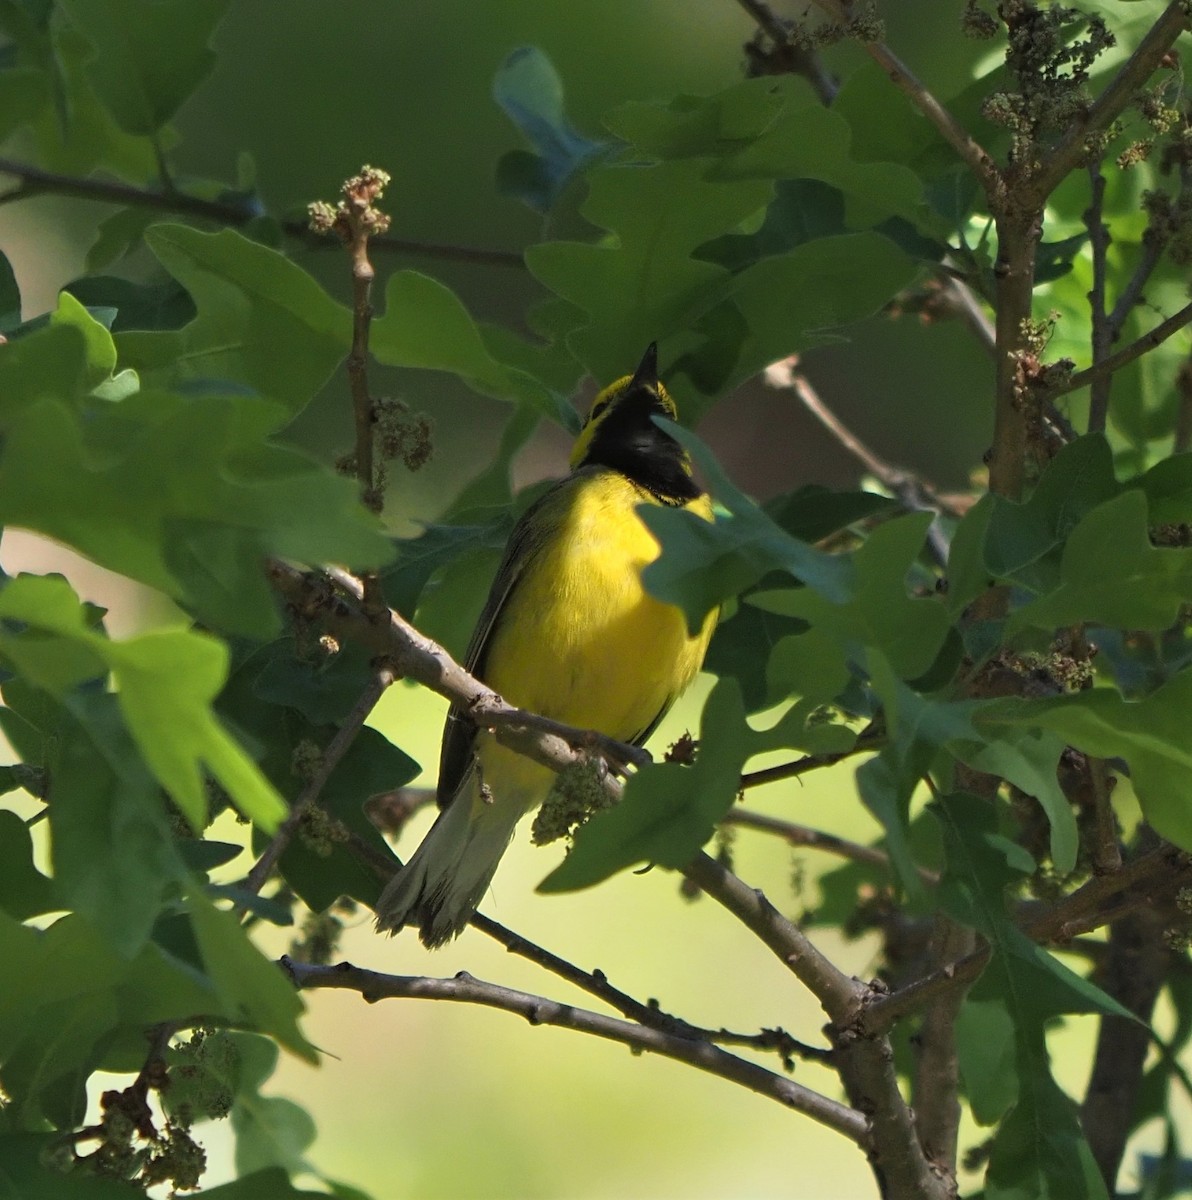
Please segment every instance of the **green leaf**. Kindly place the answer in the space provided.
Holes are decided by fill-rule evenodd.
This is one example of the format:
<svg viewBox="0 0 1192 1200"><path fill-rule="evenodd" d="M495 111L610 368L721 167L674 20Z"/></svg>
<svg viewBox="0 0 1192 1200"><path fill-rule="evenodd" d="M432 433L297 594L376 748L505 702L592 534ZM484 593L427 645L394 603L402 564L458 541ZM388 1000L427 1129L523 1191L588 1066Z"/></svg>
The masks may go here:
<svg viewBox="0 0 1192 1200"><path fill-rule="evenodd" d="M1077 1107L1052 1080L1044 1035L1045 1020L1061 1013L1098 1013L1133 1018L1122 1006L1090 982L1075 974L1028 938L1007 915L1005 889L1017 879L1021 848L997 835L992 807L978 797L945 796L931 806L943 829L947 866L940 888L941 905L952 918L975 927L990 941L994 956L970 994L960 1026L960 1066L974 1110L984 1121L994 1121L1007 1104L1013 1105L994 1136L985 1194L1006 1200L1039 1197L1074 1200L1107 1195L1081 1132ZM992 1027L1014 1036L1015 1054L992 1053L987 1036Z"/></svg>
<svg viewBox="0 0 1192 1200"><path fill-rule="evenodd" d="M7 1111L23 1127L38 1127L43 1116L64 1129L80 1123L86 1110L86 1081L94 1069L135 1071L144 1058L144 1029L150 1025L204 1013L216 1018L226 1014L217 996L203 977L166 956L156 945L146 945L131 961L120 958L85 920L74 916L63 918L44 931L27 928L0 912L0 959L5 963L6 985L0 996L0 1079L12 1102Z"/></svg>
<svg viewBox="0 0 1192 1200"><path fill-rule="evenodd" d="M949 612L956 618L993 583L991 574L985 563L984 546L996 502L993 495L987 493L964 515L953 534L948 555L946 601Z"/></svg>
<svg viewBox="0 0 1192 1200"><path fill-rule="evenodd" d="M1192 671L1184 670L1148 697L1137 701L1124 700L1114 688L1094 688L1064 697L996 704L982 711L979 725L989 730L1008 725L1049 730L1074 747L1099 758L1118 757L1128 761L1132 785L1147 821L1162 836L1187 849L1192 849L1192 810L1187 801L1192 775L1192 755L1187 736L1187 715L1192 709Z"/></svg>
<svg viewBox="0 0 1192 1200"><path fill-rule="evenodd" d="M34 864L32 839L28 827L15 813L7 810L0 810L0 910L20 921L60 908L53 881L41 873Z"/></svg>
<svg viewBox="0 0 1192 1200"><path fill-rule="evenodd" d="M573 176L605 149L606 143L586 138L575 131L565 112L562 81L547 55L535 46L523 46L511 52L498 69L493 82L493 98L523 134L535 153L515 152L503 156L497 167L498 190L521 200L538 213L548 212Z"/></svg>
<svg viewBox="0 0 1192 1200"><path fill-rule="evenodd" d="M230 229L208 235L183 225L158 224L145 231L145 241L163 265L192 296L198 310L198 317L179 332L123 333L116 338L121 361L137 369L147 383L163 386L224 381L246 386L284 406L286 416L293 417L307 405L350 350L351 314L327 295L311 276L280 254ZM278 413L278 425L286 418Z"/></svg>
<svg viewBox="0 0 1192 1200"><path fill-rule="evenodd" d="M638 514L662 546L662 555L643 570L643 581L651 594L684 610L691 631L699 629L707 613L775 570L784 570L838 604L849 598L850 564L841 556L828 555L787 534L769 515L731 484L707 447L693 434L672 422L659 420L659 424L686 449L698 467L713 497L729 511L727 518L718 514L713 523L687 511L655 505L639 505Z"/></svg>
<svg viewBox="0 0 1192 1200"><path fill-rule="evenodd" d="M1069 536L1061 559L1059 587L1011 614L1010 629L1031 626L1048 630L1087 622L1126 629L1163 631L1173 625L1182 607L1192 596L1192 550L1156 548L1150 542L1147 498L1141 491L1131 489L1091 510Z"/></svg>
<svg viewBox="0 0 1192 1200"><path fill-rule="evenodd" d="M1108 1200L1105 1183L1081 1130L1078 1107L1048 1074L1029 1076L1020 1089L1018 1102L1000 1127L991 1148L984 1195L986 1200Z"/></svg>
<svg viewBox="0 0 1192 1200"><path fill-rule="evenodd" d="M8 258L0 252L0 333L7 334L21 322L21 296L17 281ZM5 73L0 73L0 81L2 81ZM0 107L2 107L2 95L0 95Z"/></svg>
<svg viewBox="0 0 1192 1200"><path fill-rule="evenodd" d="M150 225L158 220L158 214L148 208L124 208L116 211L96 224L96 237L88 251L85 262L86 277L95 276L106 267L120 260L142 243L144 232Z"/></svg>
<svg viewBox="0 0 1192 1200"><path fill-rule="evenodd" d="M385 595L390 605L408 617L412 617L421 602L428 584L439 571L465 557L481 554L487 561L500 553L513 526L513 518L509 509L502 509L486 524L429 525L419 537L396 542L397 562L381 574Z"/></svg>
<svg viewBox="0 0 1192 1200"><path fill-rule="evenodd" d="M231 913L218 910L199 892L192 891L189 898L191 920L205 970L218 992L224 1008L238 1020L276 1039L298 1056L312 1062L317 1061L316 1051L299 1031L297 1019L304 1007L297 993L276 965L264 957L248 938Z"/></svg>
<svg viewBox="0 0 1192 1200"><path fill-rule="evenodd" d="M143 1200L145 1193L141 1187L116 1179L59 1170L48 1164L53 1161L55 1149L61 1144L60 1135L53 1133L16 1133L0 1132L0 1200Z"/></svg>
<svg viewBox="0 0 1192 1200"><path fill-rule="evenodd" d="M210 636L182 629L161 629L121 642L112 642L87 624L86 611L65 580L58 577L21 576L0 587L0 616L19 621L51 638L0 634L0 651L35 683L60 698L81 680L110 670L125 723L143 759L198 832L205 825L207 808L202 769L209 770L245 814L267 828L273 828L286 810L284 804L241 747L216 718L210 705L226 679L228 656L225 645Z"/></svg>
<svg viewBox="0 0 1192 1200"><path fill-rule="evenodd" d="M56 327L48 327L9 343L0 357L0 417L6 424L11 415L40 400L49 398L73 404L82 389L86 344L81 331L70 326L60 325Z"/></svg>
<svg viewBox="0 0 1192 1200"><path fill-rule="evenodd" d="M858 162L850 152L852 133L847 121L833 110L811 100L794 80L768 76L742 82L707 98L681 96L664 108L658 104L628 103L605 118L612 131L632 142L642 153L666 159L711 157L710 179L813 179L832 185L844 195L848 227L858 229L897 214L914 221L922 217L922 185L912 170L891 162Z"/></svg>
<svg viewBox="0 0 1192 1200"><path fill-rule="evenodd" d="M751 598L751 603L806 621L810 625L837 638L843 645L879 649L900 677L913 680L926 672L939 654L952 622L946 609L939 599L907 595L906 579L920 552L933 514L925 513L904 516L887 522L875 529L850 559L853 581L851 597L844 604L828 598L811 587L777 593L760 593Z"/></svg>
<svg viewBox="0 0 1192 1200"><path fill-rule="evenodd" d="M653 764L634 773L626 783L623 799L615 807L599 812L577 831L568 857L538 886L541 892L558 892L590 887L629 865L644 862L679 868L686 865L712 834L717 820L730 808L737 794L741 770L750 753L741 692L734 681L720 679L709 696L701 720L700 749L693 767L670 763Z"/></svg>
<svg viewBox="0 0 1192 1200"><path fill-rule="evenodd" d="M236 1098L232 1111L232 1124L236 1137L236 1170L242 1177L274 1165L292 1173L311 1169L303 1156L315 1137L315 1123L306 1111L286 1098L261 1096L260 1089L274 1073L279 1058L276 1044L267 1038L236 1034L234 1040L239 1053L239 1074Z"/></svg>
<svg viewBox="0 0 1192 1200"><path fill-rule="evenodd" d="M0 519L60 540L108 568L153 586L193 607L210 625L260 637L275 633L280 622L275 601L259 566L268 554L310 562L333 560L362 566L383 564L392 554L376 518L362 509L352 483L298 452L264 441L283 415L277 407L247 396L182 396L142 392L116 403L89 401L83 411L49 399L6 413L6 394L0 391L0 422L7 434L0 466ZM51 329L17 345L59 348L61 336Z"/></svg>
<svg viewBox="0 0 1192 1200"><path fill-rule="evenodd" d="M119 277L94 274L72 281L63 289L91 309L104 307L116 310L116 315L110 327L113 334L133 330L176 330L189 323L196 316L196 309L189 295L176 280L168 279L158 284L136 284Z"/></svg>
<svg viewBox="0 0 1192 1200"><path fill-rule="evenodd" d="M972 768L1005 779L1026 794L1034 797L1045 811L1050 825L1050 854L1056 870L1065 874L1075 869L1079 847L1079 833L1071 803L1058 783L1057 772L1060 756L1065 748L1064 740L1035 728L1024 728L980 745L954 740L948 746L958 758Z"/></svg>
<svg viewBox="0 0 1192 1200"><path fill-rule="evenodd" d="M30 122L41 166L60 173L85 177L98 167L111 174L140 183L157 176L158 164L151 138L133 135L123 130L95 90L89 68L95 52L85 35L64 19L51 25L52 53L48 66L51 93Z"/></svg>
<svg viewBox="0 0 1192 1200"><path fill-rule="evenodd" d="M364 811L364 803L373 795L404 786L419 774L420 765L376 730L364 727L331 776L320 797L320 807L368 846L377 861L390 861L395 872L400 862ZM344 894L374 908L384 882L345 845L336 843L323 855L299 839L293 839L279 862L282 875L312 911L323 912Z"/></svg>
<svg viewBox="0 0 1192 1200"><path fill-rule="evenodd" d="M694 766L665 763L649 765L631 775L619 804L596 814L576 832L572 849L563 863L540 884L540 892L560 892L591 886L626 867L642 861L681 870L713 834L716 824L737 798L742 767L751 756L788 746L812 753L845 751L853 745L854 733L843 727L807 723L814 706L809 703L796 704L769 729L756 730L747 725L741 691L733 679L720 679L707 699L701 719L699 749Z"/></svg>
<svg viewBox="0 0 1192 1200"><path fill-rule="evenodd" d="M259 670L253 685L253 694L267 703L296 709L312 726L336 724L349 713L373 677L372 654L365 648L349 643L333 654L325 655L308 647L303 658L295 638L285 637L263 648L253 661Z"/></svg>
<svg viewBox="0 0 1192 1200"><path fill-rule="evenodd" d="M49 808L55 887L64 904L87 918L122 957L131 958L147 941L167 895L185 880L187 874L176 851L159 787L145 767L122 723L115 695L85 692L70 698L56 730L48 767L53 784L53 802Z"/></svg>
<svg viewBox="0 0 1192 1200"><path fill-rule="evenodd" d="M1051 591L1059 580L1059 557L1057 552L1087 512L1118 494L1120 487L1114 477L1110 448L1102 435L1086 435L1063 447L1044 472L1031 496L1021 505L995 496L985 538L985 565L996 578L1011 578L1035 593Z"/></svg>
<svg viewBox="0 0 1192 1200"><path fill-rule="evenodd" d="M227 1184L195 1194L196 1200L315 1200L326 1197L327 1193L323 1191L298 1190L290 1182L287 1174L281 1167L268 1167Z"/></svg>
<svg viewBox="0 0 1192 1200"><path fill-rule="evenodd" d="M476 323L452 290L430 277L409 269L392 274L386 289L385 313L372 323L369 347L378 361L388 365L442 371L458 375L480 393L500 399L526 401L542 414L567 427L573 423L574 413L562 398L527 373L501 362L490 353Z"/></svg>
<svg viewBox="0 0 1192 1200"><path fill-rule="evenodd" d="M686 328L695 315L713 305L730 276L724 268L693 258L694 249L764 208L773 188L769 180L708 181L706 159L642 165L603 165L589 172L590 195L581 210L586 219L616 234L615 243L590 244L556 241L529 247L525 259L536 278L587 313L587 325L569 336L567 345L596 379L610 381L624 374L640 359L643 347Z"/></svg>
<svg viewBox="0 0 1192 1200"><path fill-rule="evenodd" d="M159 131L211 71L216 57L207 45L231 0L157 0L148 6L135 0L63 0L63 5L72 22L94 46L97 55L88 68L97 90L125 131L145 135Z"/></svg>

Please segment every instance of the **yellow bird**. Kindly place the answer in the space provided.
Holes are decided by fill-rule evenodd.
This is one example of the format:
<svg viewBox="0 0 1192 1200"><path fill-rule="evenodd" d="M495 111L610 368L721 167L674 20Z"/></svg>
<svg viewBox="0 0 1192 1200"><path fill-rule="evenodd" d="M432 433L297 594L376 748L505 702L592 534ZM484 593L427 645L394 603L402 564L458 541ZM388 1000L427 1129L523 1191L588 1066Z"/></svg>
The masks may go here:
<svg viewBox="0 0 1192 1200"><path fill-rule="evenodd" d="M713 613L692 637L680 609L651 597L642 587L641 570L658 556L660 547L635 510L643 503L685 508L711 520L711 503L692 477L689 459L677 442L651 421L654 416L676 418L675 404L657 377L656 345L650 346L636 371L598 393L570 456L571 471L526 511L513 530L466 655L466 668L510 703L574 727L593 729L623 742L641 745L699 670L716 620ZM376 909L378 929L391 932L415 923L425 946L438 947L463 931L481 901L519 820L545 800L555 777L548 769L498 744L491 734L476 729L463 710L453 707L445 720L437 799L442 811L419 847L382 893Z"/></svg>

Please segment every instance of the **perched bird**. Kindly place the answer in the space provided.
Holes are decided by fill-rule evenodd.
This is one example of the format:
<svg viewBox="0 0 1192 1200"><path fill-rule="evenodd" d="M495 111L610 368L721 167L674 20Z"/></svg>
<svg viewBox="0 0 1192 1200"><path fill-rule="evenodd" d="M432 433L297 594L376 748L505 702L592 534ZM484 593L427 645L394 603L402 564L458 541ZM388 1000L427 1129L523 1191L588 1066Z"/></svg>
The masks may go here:
<svg viewBox="0 0 1192 1200"><path fill-rule="evenodd" d="M635 509L644 503L686 508L710 520L711 503L693 479L687 453L650 418L676 416L675 404L657 377L656 345L650 346L636 371L598 393L570 456L571 471L526 511L513 530L466 654L466 667L510 703L574 727L593 729L623 742L641 745L699 670L716 619L713 614L693 637L680 610L647 594L640 573L660 551ZM438 789L439 817L419 847L382 893L376 909L378 929L392 931L417 923L423 944L436 948L462 932L480 903L520 818L544 801L555 777L547 768L498 744L491 734L479 731L460 708L451 708L443 734Z"/></svg>

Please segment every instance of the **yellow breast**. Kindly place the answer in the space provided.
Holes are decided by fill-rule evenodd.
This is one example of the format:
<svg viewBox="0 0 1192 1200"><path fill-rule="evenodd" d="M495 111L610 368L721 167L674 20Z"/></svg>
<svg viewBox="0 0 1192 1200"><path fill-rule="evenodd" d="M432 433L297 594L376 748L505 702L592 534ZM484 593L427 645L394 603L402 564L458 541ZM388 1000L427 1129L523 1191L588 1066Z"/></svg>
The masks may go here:
<svg viewBox="0 0 1192 1200"><path fill-rule="evenodd" d="M615 471L581 472L556 492L557 510L549 515L549 539L517 585L500 617L487 658L486 680L510 702L576 727L594 728L624 742L638 738L692 680L700 666L715 620L712 614L696 637L689 637L681 610L652 598L642 587L641 570L658 556L659 547L634 510L652 497ZM688 507L710 518L710 503L703 497Z"/></svg>

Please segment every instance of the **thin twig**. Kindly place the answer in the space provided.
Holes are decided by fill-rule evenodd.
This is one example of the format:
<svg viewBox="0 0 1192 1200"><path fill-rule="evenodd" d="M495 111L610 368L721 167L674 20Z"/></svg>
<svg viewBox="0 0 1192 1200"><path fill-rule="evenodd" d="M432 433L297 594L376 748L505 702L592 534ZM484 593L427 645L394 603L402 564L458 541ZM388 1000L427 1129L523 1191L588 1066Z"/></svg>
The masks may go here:
<svg viewBox="0 0 1192 1200"><path fill-rule="evenodd" d="M334 988L356 991L369 1003L391 998L446 1000L495 1008L525 1017L532 1024L567 1028L627 1045L637 1052L648 1051L679 1061L740 1085L806 1115L864 1147L868 1146L869 1123L861 1113L754 1063L731 1054L710 1043L682 1037L481 980L462 971L450 979L388 975L362 969L347 962L328 967L295 962L286 955L280 962L299 989Z"/></svg>
<svg viewBox="0 0 1192 1200"><path fill-rule="evenodd" d="M836 765L860 754L873 752L880 749L885 739L880 735L867 736L863 733L849 750L833 753L807 755L799 759L744 773L740 781L740 790L746 790L786 779L799 777L812 771Z"/></svg>
<svg viewBox="0 0 1192 1200"><path fill-rule="evenodd" d="M388 665L378 667L372 679L323 751L317 768L296 800L290 812L250 871L243 884L245 890L258 894L270 876L312 805L316 803L324 787L337 766L349 749L384 692L397 676Z"/></svg>
<svg viewBox="0 0 1192 1200"><path fill-rule="evenodd" d="M827 832L735 806L722 819L722 824L735 825L777 835L792 845L820 850L852 861L885 869L890 869L889 855L879 848L860 844ZM918 868L919 875L929 888L939 883L939 875L925 868Z"/></svg>
<svg viewBox="0 0 1192 1200"><path fill-rule="evenodd" d="M141 188L122 183L62 174L7 158L0 158L0 174L12 175L23 181L21 186L0 196L0 205L49 194L200 218L222 226L240 227L261 216L262 211L255 201L239 203L209 200L177 190L166 191ZM372 249L433 259L488 266L525 269L521 253L421 241L386 236L372 238ZM306 221L299 219L286 219L279 222L282 233L315 248L325 248L327 241L312 234Z"/></svg>
<svg viewBox="0 0 1192 1200"><path fill-rule="evenodd" d="M1129 280L1119 296L1117 302L1108 317L1108 328L1111 344L1117 341L1128 317L1133 309L1141 301L1144 288L1162 258L1168 239L1166 233L1149 226L1143 235L1141 253Z"/></svg>
<svg viewBox="0 0 1192 1200"><path fill-rule="evenodd" d="M1190 303L1124 348L1082 371L1076 373L1061 382L1048 385L1046 395L1052 399L1084 388L1100 378L1114 373L1164 342L1187 326L1192 320L1192 303Z"/></svg>
<svg viewBox="0 0 1192 1200"><path fill-rule="evenodd" d="M996 333L994 325L977 295L967 282L949 269L949 261L946 257L939 273L954 309L985 352L992 356L996 354Z"/></svg>
<svg viewBox="0 0 1192 1200"><path fill-rule="evenodd" d="M797 359L786 359L767 368L766 379L771 385L789 388L838 442L848 451L910 511L925 511L959 516L963 515L932 486L913 473L890 464L875 453L828 408L809 381L797 368ZM937 563L943 567L948 561L949 548L947 537L936 521L928 529L928 544Z"/></svg>
<svg viewBox="0 0 1192 1200"><path fill-rule="evenodd" d="M1103 220L1103 202L1106 183L1099 161L1090 165L1088 170L1091 188L1090 206L1083 216L1089 235L1092 258L1092 285L1088 296L1091 312L1091 360L1095 366L1108 356L1112 340L1106 309L1106 283L1107 253L1110 240L1109 231ZM1094 381L1091 387L1088 433L1103 433L1106 425L1112 376L1104 375Z"/></svg>
<svg viewBox="0 0 1192 1200"><path fill-rule="evenodd" d="M368 255L370 238L386 233L391 218L376 207L391 179L386 172L366 165L359 174L345 181L341 190L343 198L334 209L323 201L309 205L312 231L337 234L346 246L351 262L353 286L353 328L351 348L346 365L353 407L355 439L353 462L363 506L378 515L383 511L385 492L382 464L378 464L374 446L374 429L379 413L368 382L369 338L372 316L371 293L375 272ZM370 620L381 620L386 608L377 572L368 572L361 577L363 607Z"/></svg>
<svg viewBox="0 0 1192 1200"><path fill-rule="evenodd" d="M714 1030L698 1026L665 1010L653 999L642 1003L614 986L601 969L586 971L503 925L477 912L469 922L472 928L500 943L508 952L522 957L607 1003L629 1019L677 1036L707 1040L718 1044L748 1046L761 1051L778 1052L787 1070L791 1056L825 1064L830 1063L833 1053L830 1048L810 1046L797 1040L780 1028L765 1029L755 1034L743 1034L722 1029ZM384 884L392 878L394 864L356 834L350 832L348 846L354 856Z"/></svg>

